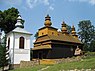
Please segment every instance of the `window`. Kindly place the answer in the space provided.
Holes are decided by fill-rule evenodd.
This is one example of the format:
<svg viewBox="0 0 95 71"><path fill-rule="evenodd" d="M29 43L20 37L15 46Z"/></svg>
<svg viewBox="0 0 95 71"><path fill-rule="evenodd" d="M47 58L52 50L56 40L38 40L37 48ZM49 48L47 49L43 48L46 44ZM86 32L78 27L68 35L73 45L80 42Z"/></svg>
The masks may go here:
<svg viewBox="0 0 95 71"><path fill-rule="evenodd" d="M8 50L10 46L10 38L8 38Z"/></svg>
<svg viewBox="0 0 95 71"><path fill-rule="evenodd" d="M52 36L54 33L55 32L52 32Z"/></svg>
<svg viewBox="0 0 95 71"><path fill-rule="evenodd" d="M43 32L42 35L44 34Z"/></svg>
<svg viewBox="0 0 95 71"><path fill-rule="evenodd" d="M19 47L20 49L24 49L24 37L20 37L19 42Z"/></svg>

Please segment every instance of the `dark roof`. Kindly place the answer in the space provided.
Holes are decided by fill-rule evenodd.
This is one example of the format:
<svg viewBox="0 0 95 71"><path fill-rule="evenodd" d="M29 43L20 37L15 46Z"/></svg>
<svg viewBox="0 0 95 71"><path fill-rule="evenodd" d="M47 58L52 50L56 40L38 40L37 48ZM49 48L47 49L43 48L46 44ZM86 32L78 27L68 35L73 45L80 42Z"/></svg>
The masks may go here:
<svg viewBox="0 0 95 71"><path fill-rule="evenodd" d="M74 38L72 35L68 34L65 35L61 33L58 33L58 36L50 35L45 35L37 38L34 44L37 43L45 41L50 40L62 41L66 42L77 43L82 44L82 43L78 38Z"/></svg>
<svg viewBox="0 0 95 71"><path fill-rule="evenodd" d="M59 29L49 26L51 27L47 27L45 26L39 29L40 30L41 30L45 28L49 28L57 30Z"/></svg>
<svg viewBox="0 0 95 71"><path fill-rule="evenodd" d="M52 47L47 45L43 45L41 46L37 46L33 48L32 49L32 50L36 50L45 49L51 49Z"/></svg>

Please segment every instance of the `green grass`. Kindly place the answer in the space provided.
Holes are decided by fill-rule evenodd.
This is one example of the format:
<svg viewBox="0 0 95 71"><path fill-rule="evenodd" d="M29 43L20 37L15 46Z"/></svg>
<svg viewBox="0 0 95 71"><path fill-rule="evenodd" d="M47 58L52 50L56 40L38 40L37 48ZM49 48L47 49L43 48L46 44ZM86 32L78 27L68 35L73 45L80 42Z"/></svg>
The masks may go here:
<svg viewBox="0 0 95 71"><path fill-rule="evenodd" d="M63 70L64 68L64 70L77 69L91 69L89 68L94 69L95 69L95 57L93 58L92 56L91 58L83 59L82 61L76 62L63 63L59 64L51 65L40 65L29 68L20 68L13 70L10 71L36 71L46 67L49 66L49 68L42 71L56 71Z"/></svg>
<svg viewBox="0 0 95 71"><path fill-rule="evenodd" d="M41 69L47 66L48 65L38 65L36 66L29 68L31 67L27 68L19 68L12 70L9 71L36 71Z"/></svg>
<svg viewBox="0 0 95 71"><path fill-rule="evenodd" d="M52 66L46 70L44 71L51 71L49 70L54 71L64 70L62 69L66 70L79 69L91 69L89 68L94 69L95 69L95 58L91 58L87 59L82 60L84 61L75 62L65 63L57 64Z"/></svg>

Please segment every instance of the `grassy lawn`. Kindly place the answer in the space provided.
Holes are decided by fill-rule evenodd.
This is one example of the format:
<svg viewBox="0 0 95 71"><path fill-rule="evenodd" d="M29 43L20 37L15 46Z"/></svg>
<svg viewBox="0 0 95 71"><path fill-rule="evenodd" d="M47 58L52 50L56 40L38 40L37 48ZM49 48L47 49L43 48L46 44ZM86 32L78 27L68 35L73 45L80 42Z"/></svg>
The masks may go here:
<svg viewBox="0 0 95 71"><path fill-rule="evenodd" d="M12 70L9 71L36 71L41 69L47 66L48 65L37 65L39 66L35 66L30 68L20 68Z"/></svg>
<svg viewBox="0 0 95 71"><path fill-rule="evenodd" d="M63 63L54 65L50 67L46 70L44 71L51 71L49 70L54 71L55 71L64 70L62 69L66 70L70 70L74 69L72 70L77 69L91 69L89 68L94 69L95 69L95 58L88 58L90 59L85 59L82 61L77 62Z"/></svg>

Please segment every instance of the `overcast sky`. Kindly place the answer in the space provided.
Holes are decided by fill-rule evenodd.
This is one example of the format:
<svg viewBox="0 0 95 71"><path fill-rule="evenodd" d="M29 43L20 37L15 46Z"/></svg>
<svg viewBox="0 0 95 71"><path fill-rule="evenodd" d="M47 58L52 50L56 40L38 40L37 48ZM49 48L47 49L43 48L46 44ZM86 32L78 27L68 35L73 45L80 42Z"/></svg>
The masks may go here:
<svg viewBox="0 0 95 71"><path fill-rule="evenodd" d="M51 25L57 28L61 28L62 21L65 21L68 25L72 26L73 24L76 28L76 30L78 29L78 25L79 21L84 20L91 20L92 24L95 25L95 0L0 0L0 10L2 10L2 11L7 9L13 7L17 8L19 10L20 14L25 21L24 25L25 29L33 34L31 37L31 47L33 47L32 43L33 44L32 40L33 42L34 40L34 35L38 30L40 28L44 26L44 18L48 13L51 17L51 20L53 25Z"/></svg>

